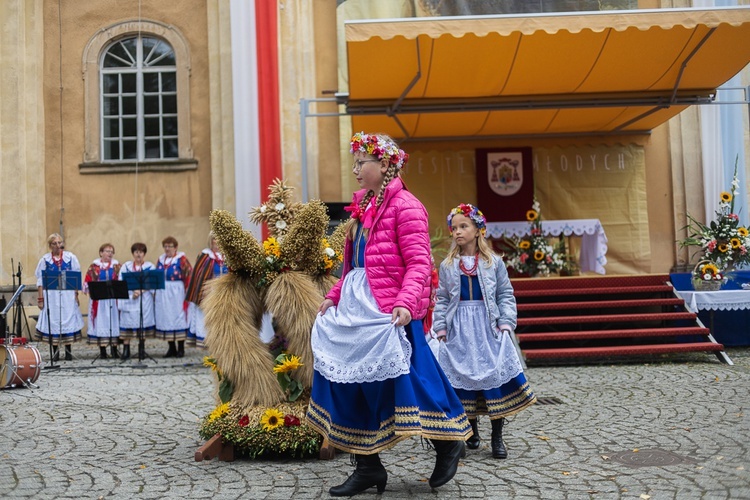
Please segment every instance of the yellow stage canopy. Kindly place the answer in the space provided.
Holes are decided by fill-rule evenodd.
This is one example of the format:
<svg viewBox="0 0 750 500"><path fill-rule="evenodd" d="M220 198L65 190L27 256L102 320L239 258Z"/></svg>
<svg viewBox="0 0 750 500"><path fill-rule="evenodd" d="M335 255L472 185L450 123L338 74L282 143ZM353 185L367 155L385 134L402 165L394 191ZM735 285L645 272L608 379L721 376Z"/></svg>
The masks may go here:
<svg viewBox="0 0 750 500"><path fill-rule="evenodd" d="M750 63L750 8L744 7L709 9L675 9L561 14L426 18L350 21L345 23L350 92L339 97L353 116L353 129L387 132L397 138L428 139L645 134L690 105L711 102L717 88Z"/></svg>

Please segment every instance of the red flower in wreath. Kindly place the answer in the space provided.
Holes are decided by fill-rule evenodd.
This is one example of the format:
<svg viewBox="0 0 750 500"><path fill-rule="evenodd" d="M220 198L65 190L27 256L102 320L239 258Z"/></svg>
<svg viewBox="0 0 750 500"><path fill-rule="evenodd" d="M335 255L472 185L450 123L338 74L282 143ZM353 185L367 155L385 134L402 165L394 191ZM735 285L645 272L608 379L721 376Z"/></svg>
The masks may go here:
<svg viewBox="0 0 750 500"><path fill-rule="evenodd" d="M248 426L249 422L249 417L248 415L244 415L239 419L238 424L240 427L244 427Z"/></svg>
<svg viewBox="0 0 750 500"><path fill-rule="evenodd" d="M293 415L289 414L288 414L284 416L284 427L300 426L300 422L299 418Z"/></svg>

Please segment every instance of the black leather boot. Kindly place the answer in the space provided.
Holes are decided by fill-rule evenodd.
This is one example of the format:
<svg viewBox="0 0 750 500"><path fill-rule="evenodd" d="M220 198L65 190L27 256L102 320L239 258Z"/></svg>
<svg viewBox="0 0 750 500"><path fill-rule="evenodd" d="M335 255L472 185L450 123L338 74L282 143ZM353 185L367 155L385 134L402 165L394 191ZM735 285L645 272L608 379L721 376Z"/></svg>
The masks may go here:
<svg viewBox="0 0 750 500"><path fill-rule="evenodd" d="M463 441L454 441L432 440L431 441L437 453L435 466L432 474L429 480L429 484L432 488L436 488L445 484L451 480L456 474L460 458L465 454L465 445Z"/></svg>
<svg viewBox="0 0 750 500"><path fill-rule="evenodd" d="M474 450L480 448L481 440L479 435L478 426L478 418L470 419L469 420L473 433L466 442L467 448Z"/></svg>
<svg viewBox="0 0 750 500"><path fill-rule="evenodd" d="M100 346L100 358L102 359L106 359L108 358L106 348L106 346Z"/></svg>
<svg viewBox="0 0 750 500"><path fill-rule="evenodd" d="M120 359L124 361L130 359L131 354L130 351L130 344L124 344L123 349L123 351Z"/></svg>
<svg viewBox="0 0 750 500"><path fill-rule="evenodd" d="M56 362L57 361L59 361L59 347L58 345L54 345L53 347L52 360Z"/></svg>
<svg viewBox="0 0 750 500"><path fill-rule="evenodd" d="M493 458L503 459L507 458L507 451L502 438L502 431L505 419L504 417L499 419L491 420L492 427L491 444Z"/></svg>
<svg viewBox="0 0 750 500"><path fill-rule="evenodd" d="M356 467L354 472L349 476L345 482L340 485L330 488L329 493L332 496L353 496L376 485L378 493L382 493L385 489L387 481L387 472L383 466L377 453L369 455L355 455Z"/></svg>
<svg viewBox="0 0 750 500"><path fill-rule="evenodd" d="M184 347L185 343L185 341L178 341L177 346L178 344L176 357L180 358L184 357L185 353Z"/></svg>
<svg viewBox="0 0 750 500"><path fill-rule="evenodd" d="M73 360L71 345L67 344L69 345L65 345L65 360L69 361Z"/></svg>
<svg viewBox="0 0 750 500"><path fill-rule="evenodd" d="M112 358L115 359L119 358L120 357L120 353L118 351L117 346L116 344L112 344L110 347L110 353Z"/></svg>
<svg viewBox="0 0 750 500"><path fill-rule="evenodd" d="M162 357L164 358L170 358L175 357L177 356L177 352L174 341L169 341L168 344L168 349L167 353Z"/></svg>

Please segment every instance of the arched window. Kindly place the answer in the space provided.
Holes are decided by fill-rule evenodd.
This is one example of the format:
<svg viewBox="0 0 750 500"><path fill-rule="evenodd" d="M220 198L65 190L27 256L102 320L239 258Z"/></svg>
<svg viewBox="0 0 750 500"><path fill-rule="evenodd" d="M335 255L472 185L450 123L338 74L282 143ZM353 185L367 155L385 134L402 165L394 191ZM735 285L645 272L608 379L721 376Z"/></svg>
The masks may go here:
<svg viewBox="0 0 750 500"><path fill-rule="evenodd" d="M172 48L166 41L146 36L136 36L119 40L110 45L104 53L101 65L102 157L104 161L171 159L178 158L178 122L175 54Z"/></svg>
<svg viewBox="0 0 750 500"><path fill-rule="evenodd" d="M85 147L81 173L129 172L138 162L141 170L180 170L196 168L191 143L189 83L190 73L190 55L185 38L173 27L159 22L142 20L121 22L98 31L89 41L83 55L84 99L86 108L85 119Z"/></svg>

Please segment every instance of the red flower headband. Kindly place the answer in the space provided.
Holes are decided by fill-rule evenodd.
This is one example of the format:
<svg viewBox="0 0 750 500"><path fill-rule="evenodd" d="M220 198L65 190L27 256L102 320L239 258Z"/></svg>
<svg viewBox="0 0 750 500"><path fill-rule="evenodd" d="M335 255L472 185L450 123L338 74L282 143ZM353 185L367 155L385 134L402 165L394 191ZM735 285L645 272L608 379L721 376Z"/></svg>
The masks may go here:
<svg viewBox="0 0 750 500"><path fill-rule="evenodd" d="M381 135L371 134L367 134L363 132L358 132L352 137L350 147L350 153L360 152L374 156L379 160L386 159L400 171L408 160L408 154L397 146L394 141Z"/></svg>

